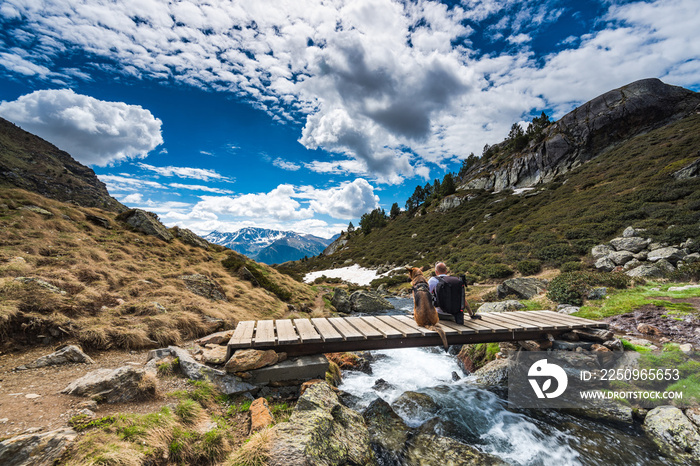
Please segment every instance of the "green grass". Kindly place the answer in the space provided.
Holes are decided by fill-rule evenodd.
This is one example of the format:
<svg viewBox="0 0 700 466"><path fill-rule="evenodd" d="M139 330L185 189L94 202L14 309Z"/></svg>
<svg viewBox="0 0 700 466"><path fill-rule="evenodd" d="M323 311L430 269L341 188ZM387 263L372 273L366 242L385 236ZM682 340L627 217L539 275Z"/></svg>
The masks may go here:
<svg viewBox="0 0 700 466"><path fill-rule="evenodd" d="M660 286L657 284L651 283L646 285L624 290L608 289L608 296L604 300L588 302L579 312L572 314L576 316L597 320L616 315L628 313L647 304L653 304L667 309L670 317L698 313L694 307L686 303L675 303L663 300L662 297L677 298L700 297L700 289L695 289L679 292L663 291L671 286L677 286L677 284Z"/></svg>
<svg viewBox="0 0 700 466"><path fill-rule="evenodd" d="M650 349L644 346L639 345L635 345L628 341L624 339L620 339L621 342L625 351L635 351L641 353L645 353L651 351Z"/></svg>
<svg viewBox="0 0 700 466"><path fill-rule="evenodd" d="M679 391L683 393L683 398L679 400L674 400L674 404L677 406L697 406L700 402L700 374L695 373L666 387L665 391Z"/></svg>

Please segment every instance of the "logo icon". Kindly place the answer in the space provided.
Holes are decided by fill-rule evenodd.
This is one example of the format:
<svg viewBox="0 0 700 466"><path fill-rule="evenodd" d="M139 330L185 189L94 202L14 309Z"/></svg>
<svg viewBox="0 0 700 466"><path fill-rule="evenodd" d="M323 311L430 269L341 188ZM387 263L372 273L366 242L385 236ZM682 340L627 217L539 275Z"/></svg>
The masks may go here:
<svg viewBox="0 0 700 466"><path fill-rule="evenodd" d="M541 359L532 364L528 371L528 379L537 397L541 399L546 398L555 398L559 396L566 390L568 383L568 378L565 372L559 365L547 362L547 359ZM552 392L552 379L556 380L556 387ZM538 381L538 377L544 379L541 387Z"/></svg>

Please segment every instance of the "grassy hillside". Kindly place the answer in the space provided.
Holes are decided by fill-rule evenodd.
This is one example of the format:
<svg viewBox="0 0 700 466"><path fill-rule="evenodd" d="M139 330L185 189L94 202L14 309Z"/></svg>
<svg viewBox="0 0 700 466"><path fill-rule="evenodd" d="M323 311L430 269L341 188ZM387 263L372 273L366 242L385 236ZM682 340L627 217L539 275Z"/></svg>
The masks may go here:
<svg viewBox="0 0 700 466"><path fill-rule="evenodd" d="M22 129L8 121L0 118L0 188L19 188L38 193L50 198L83 206L100 208L106 210L118 212L125 211L126 207L110 196L103 182L99 180L92 169L81 164L52 144Z"/></svg>
<svg viewBox="0 0 700 466"><path fill-rule="evenodd" d="M404 212L381 228L375 228L368 235L358 230L349 235L348 245L332 255L316 257L303 262L285 264L285 270L319 270L351 260L365 266L375 266L386 263L399 265L408 264L424 266L443 259L453 271L468 272L477 279L504 278L517 272L519 265L524 274L531 274L539 267L553 267L568 271L586 267L591 247L621 234L627 225L647 229L647 234L659 241L678 243L688 238L695 238L694 250L700 249L700 179L675 180L672 173L694 161L700 154L700 115L694 114L672 124L635 137L547 184L537 185L534 190L516 196L510 191L495 193L480 190L458 191L455 196L471 199L454 208L441 213L438 209L439 200L423 206L413 215Z"/></svg>
<svg viewBox="0 0 700 466"><path fill-rule="evenodd" d="M112 347L135 348L173 344L222 328L233 328L239 319L282 318L289 315L288 303L313 307L315 292L309 287L264 265L255 263L228 249L212 245L209 250L184 244L177 239L169 243L131 230L124 224L117 221L115 213L63 203L19 189L0 189L0 341L20 343L55 342L64 339L75 339L85 347L102 349ZM201 274L216 282L225 299L213 300L190 291L182 275ZM111 228L95 225L85 215L99 216L108 220ZM42 283L17 281L18 276L40 279L59 289L54 291ZM30 205L41 207L53 215L24 210ZM245 266L249 273L242 273L241 266Z"/></svg>

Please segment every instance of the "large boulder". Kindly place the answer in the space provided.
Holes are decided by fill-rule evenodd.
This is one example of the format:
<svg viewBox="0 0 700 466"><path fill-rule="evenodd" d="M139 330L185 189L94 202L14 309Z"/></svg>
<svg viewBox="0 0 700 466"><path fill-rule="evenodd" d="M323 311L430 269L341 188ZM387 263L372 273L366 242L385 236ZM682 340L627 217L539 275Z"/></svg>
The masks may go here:
<svg viewBox="0 0 700 466"><path fill-rule="evenodd" d="M650 240L644 238L636 237L630 237L626 238L622 237L623 238L616 238L610 241L610 244L618 251L628 251L633 253L637 253L641 251L646 248L650 244Z"/></svg>
<svg viewBox="0 0 700 466"><path fill-rule="evenodd" d="M605 272L609 272L613 270L614 269L616 265L615 264L612 260L607 257L604 257L597 259L594 265L597 269Z"/></svg>
<svg viewBox="0 0 700 466"><path fill-rule="evenodd" d="M122 221L136 230L147 235L155 236L167 242L172 241L174 237L170 231L161 223L155 214L139 209L131 209L118 215L117 219Z"/></svg>
<svg viewBox="0 0 700 466"><path fill-rule="evenodd" d="M508 359L497 359L488 363L481 368L472 373L475 380L478 384L493 386L491 385L505 385L508 381Z"/></svg>
<svg viewBox="0 0 700 466"><path fill-rule="evenodd" d="M616 265L624 265L628 262L634 259L634 254L628 251L616 251L612 253L607 257Z"/></svg>
<svg viewBox="0 0 700 466"><path fill-rule="evenodd" d="M405 419L409 420L412 425L416 426L434 417L439 412L439 405L428 394L412 391L406 391L398 398L391 405L394 410Z"/></svg>
<svg viewBox="0 0 700 466"><path fill-rule="evenodd" d="M506 280L498 286L497 293L499 298L503 298L510 295L514 295L521 299L529 299L547 290L548 282L536 278L529 277L525 278L515 278Z"/></svg>
<svg viewBox="0 0 700 466"><path fill-rule="evenodd" d="M277 353L273 350L267 350L265 351L253 349L240 349L233 354L225 366L225 370L230 373L243 372L261 368L267 366L272 365L277 363L279 358Z"/></svg>
<svg viewBox="0 0 700 466"><path fill-rule="evenodd" d="M342 405L331 387L326 383L317 383L310 386L299 399L288 422L279 423L274 428L275 439L270 448L268 464L272 466L313 465L372 465L376 463L370 442L370 435L361 415Z"/></svg>
<svg viewBox="0 0 700 466"><path fill-rule="evenodd" d="M641 265L633 269L626 271L625 274L631 277L640 278L658 278L663 277L664 273L662 270L655 266L651 265Z"/></svg>
<svg viewBox="0 0 700 466"><path fill-rule="evenodd" d="M405 464L411 465L430 466L475 466L506 465L506 463L494 456L482 453L475 448L448 437L437 435L434 423L429 422L422 426L409 441L405 455Z"/></svg>
<svg viewBox="0 0 700 466"><path fill-rule="evenodd" d="M487 302L480 305L477 311L481 313L498 312L505 312L516 311L525 308L525 305L516 300L504 300L506 301L494 302Z"/></svg>
<svg viewBox="0 0 700 466"><path fill-rule="evenodd" d="M375 292L371 292L362 290L358 290L350 295L350 307L353 312L364 313L371 313L389 309L394 309L394 306L390 302L380 295Z"/></svg>
<svg viewBox="0 0 700 466"><path fill-rule="evenodd" d="M592 257L596 260L609 256L611 253L615 252L615 249L606 244L602 244L592 247L591 253Z"/></svg>
<svg viewBox="0 0 700 466"><path fill-rule="evenodd" d="M655 441L662 449L674 456L678 455L688 460L700 461L700 434L694 424L685 416L681 410L675 407L666 405L657 407L648 412L645 418L643 426L646 431L652 435Z"/></svg>
<svg viewBox="0 0 700 466"><path fill-rule="evenodd" d="M22 370L31 369L55 365L59 365L71 363L80 363L93 364L94 360L87 355L79 348L73 345L69 345L53 353L39 358L33 362L23 366L19 366L16 370Z"/></svg>
<svg viewBox="0 0 700 466"><path fill-rule="evenodd" d="M199 274L194 274L190 275L184 275L179 277L184 283L187 289L193 293L211 300L214 301L226 301L226 296L224 291L220 284L205 275Z"/></svg>
<svg viewBox="0 0 700 466"><path fill-rule="evenodd" d="M350 298L346 290L342 288L336 288L333 295L331 299L331 304L335 307L338 312L347 313L351 312L351 307Z"/></svg>
<svg viewBox="0 0 700 466"><path fill-rule="evenodd" d="M391 407L388 403L381 398L376 398L367 408L363 414L363 416L369 432L371 441L371 446L380 464L403 464L403 456L406 443L410 436L411 430L401 418Z"/></svg>
<svg viewBox="0 0 700 466"><path fill-rule="evenodd" d="M675 265L679 260L683 260L686 254L682 253L684 252L674 247L665 247L658 249L653 250L647 255L647 260L651 262L655 262L661 260L665 260Z"/></svg>
<svg viewBox="0 0 700 466"><path fill-rule="evenodd" d="M143 369L130 366L124 366L117 369L97 369L70 383L61 393L76 396L90 397L98 402L115 403L150 399L155 396L157 384L155 377Z"/></svg>
<svg viewBox="0 0 700 466"><path fill-rule="evenodd" d="M209 243L205 240L197 235L189 229L175 227L171 230L177 238L184 243L191 246L198 247L208 250L209 248Z"/></svg>
<svg viewBox="0 0 700 466"><path fill-rule="evenodd" d="M0 442L0 463L4 466L51 466L59 459L64 452L75 440L79 434L70 428L62 428L57 430L44 433L31 433L10 438Z"/></svg>

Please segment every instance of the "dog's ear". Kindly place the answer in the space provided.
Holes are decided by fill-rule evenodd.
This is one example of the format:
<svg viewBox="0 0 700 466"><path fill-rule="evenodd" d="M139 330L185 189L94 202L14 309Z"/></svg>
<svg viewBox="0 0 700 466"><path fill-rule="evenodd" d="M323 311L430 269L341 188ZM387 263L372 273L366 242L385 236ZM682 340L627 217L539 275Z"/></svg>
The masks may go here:
<svg viewBox="0 0 700 466"><path fill-rule="evenodd" d="M406 269L409 274L412 272L413 268L412 266L405 266Z"/></svg>

